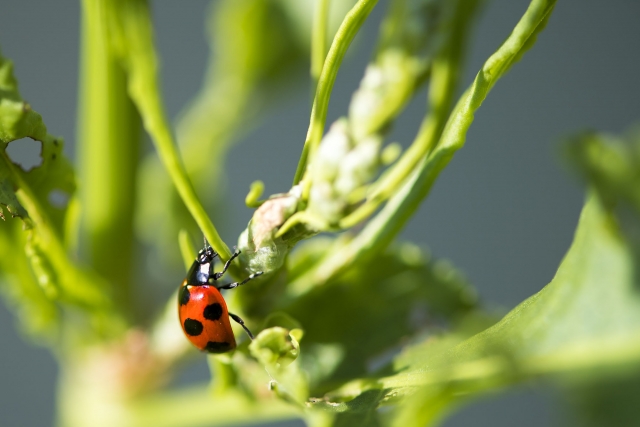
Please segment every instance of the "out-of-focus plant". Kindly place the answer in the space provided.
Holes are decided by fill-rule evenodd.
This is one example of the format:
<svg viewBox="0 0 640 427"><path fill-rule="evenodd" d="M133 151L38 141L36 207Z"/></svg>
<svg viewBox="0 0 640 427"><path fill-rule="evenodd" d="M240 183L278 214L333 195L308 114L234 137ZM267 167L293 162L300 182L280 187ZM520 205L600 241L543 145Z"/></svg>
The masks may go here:
<svg viewBox="0 0 640 427"><path fill-rule="evenodd" d="M555 0L533 0L503 44L487 59L472 83L456 101L467 42L479 5L477 0L390 0L379 33L377 48L344 116L324 130L329 100L344 55L378 1L222 0L214 3L210 18L211 60L202 89L172 129L163 110L149 4L143 0L83 0L78 174L62 152L63 139L49 135L41 117L21 98L11 62L0 55L0 217L0 267L2 290L27 335L50 347L61 363L59 424L63 426L200 426L301 418L312 426L421 426L435 424L458 406L476 396L532 380L547 379L568 393L586 422L595 425L624 425L638 418L632 399L640 387L640 318L638 268L640 241L640 138L637 132L621 138L592 133L579 135L565 145L568 159L590 188L573 243L551 283L498 321L480 309L474 290L448 261L432 259L425 250L395 238L464 141L475 114L495 83L530 49L552 13ZM262 199L258 181L247 196L247 205L258 208L237 242L243 254L230 270L235 276L261 270L267 274L229 297L230 303L258 333L252 342L243 341L234 353L209 357L213 382L175 390L166 384L193 353L178 326L174 294L168 302L139 297L151 273L139 271L142 246L151 248L157 265L180 259L188 266L196 253L192 242L203 233L224 261L232 253L220 239L210 216L218 218L223 186L200 183L225 183L224 160L231 143L268 112L273 94L292 89L308 63L314 95L308 132L299 159L291 190ZM406 151L387 139L388 131L415 94L426 84L429 92L424 120ZM26 137L41 143L42 164L27 172L13 162L4 149ZM152 140L156 151L141 158L142 129Z"/></svg>

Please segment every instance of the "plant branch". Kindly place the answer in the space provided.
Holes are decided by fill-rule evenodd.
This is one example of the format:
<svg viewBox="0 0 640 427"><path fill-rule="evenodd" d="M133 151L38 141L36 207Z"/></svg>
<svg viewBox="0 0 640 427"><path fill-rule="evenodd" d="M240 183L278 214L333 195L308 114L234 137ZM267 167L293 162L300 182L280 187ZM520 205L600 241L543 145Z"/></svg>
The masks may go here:
<svg viewBox="0 0 640 427"><path fill-rule="evenodd" d="M144 0L122 1L113 1L114 11L117 17L120 33L121 52L128 74L128 90L143 119L143 125L152 138L160 157L182 200L211 245L220 255L223 260L228 260L231 255L229 248L222 240L198 198L180 156L164 112L158 85L157 60L153 43L152 28L148 3Z"/></svg>
<svg viewBox="0 0 640 427"><path fill-rule="evenodd" d="M488 94L495 83L523 53L533 45L536 36L544 27L555 4L555 0L533 0L510 36L503 44L485 63L472 84L461 97L448 119L437 144L429 156L422 159L416 168L375 218L370 221L360 234L349 243L340 248L290 284L289 296L294 297L344 272L351 264L377 253L389 244L418 208L442 170L446 167L456 151L464 145L466 134L473 120L474 114ZM427 132L424 124L417 138L424 138L432 133ZM434 146L433 141L427 140L419 143L424 146ZM424 120L443 120L438 116ZM432 78L437 81L436 66ZM452 92L455 85L450 85L450 91ZM431 114L439 114L437 110Z"/></svg>
<svg viewBox="0 0 640 427"><path fill-rule="evenodd" d="M294 179L294 185L298 184L302 179L307 167L309 155L316 149L322 138L330 97L337 74L345 54L353 39L377 2L377 0L359 0L353 8L347 13L334 38L323 65L317 87L311 114L311 118L303 150Z"/></svg>

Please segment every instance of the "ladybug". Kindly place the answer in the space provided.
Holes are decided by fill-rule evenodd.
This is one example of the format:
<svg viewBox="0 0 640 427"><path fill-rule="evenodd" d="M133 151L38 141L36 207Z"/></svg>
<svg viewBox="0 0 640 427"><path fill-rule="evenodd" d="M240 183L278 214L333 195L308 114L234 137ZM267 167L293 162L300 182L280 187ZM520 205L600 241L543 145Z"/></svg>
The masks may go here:
<svg viewBox="0 0 640 427"><path fill-rule="evenodd" d="M190 268L178 292L178 301L179 317L182 328L189 341L201 350L211 353L222 353L230 351L236 348L236 341L230 323L229 317L242 326L251 339L255 338L240 317L228 311L226 303L220 292L221 289L231 289L244 284L263 273L261 272L252 274L242 282L235 282L225 285L220 285L216 283L224 274L232 261L239 255L241 251L236 251L224 265L223 270L217 273L213 271L215 258L219 256L205 240L205 247L199 251L196 259Z"/></svg>

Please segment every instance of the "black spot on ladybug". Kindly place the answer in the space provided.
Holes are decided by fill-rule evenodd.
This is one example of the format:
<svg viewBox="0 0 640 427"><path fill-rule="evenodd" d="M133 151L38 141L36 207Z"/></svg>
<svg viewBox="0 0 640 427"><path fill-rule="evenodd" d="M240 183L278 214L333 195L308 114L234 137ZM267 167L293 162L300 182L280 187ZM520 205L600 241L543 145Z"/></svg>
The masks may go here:
<svg viewBox="0 0 640 427"><path fill-rule="evenodd" d="M206 351L212 353L223 353L228 351L232 348L231 347L230 343L226 342L216 342L208 341L204 349Z"/></svg>
<svg viewBox="0 0 640 427"><path fill-rule="evenodd" d="M203 313L204 318L210 320L214 321L219 320L221 316L223 311L221 305L218 303L212 303L214 304L207 305L204 310Z"/></svg>
<svg viewBox="0 0 640 427"><path fill-rule="evenodd" d="M190 298L190 293L187 287L188 286L182 286L179 292L179 304L181 305L185 305L189 302Z"/></svg>
<svg viewBox="0 0 640 427"><path fill-rule="evenodd" d="M191 336L197 336L201 334L203 330L203 326L202 323L197 320L187 318L184 322L183 326L186 333Z"/></svg>

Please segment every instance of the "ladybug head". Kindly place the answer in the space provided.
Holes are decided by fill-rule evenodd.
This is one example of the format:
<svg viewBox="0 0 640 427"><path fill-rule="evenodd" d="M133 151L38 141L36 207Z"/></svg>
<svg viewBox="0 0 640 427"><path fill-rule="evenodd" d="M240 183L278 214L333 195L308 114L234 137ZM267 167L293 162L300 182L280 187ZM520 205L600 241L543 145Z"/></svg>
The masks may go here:
<svg viewBox="0 0 640 427"><path fill-rule="evenodd" d="M213 249L212 247L207 244L205 247L198 252L197 259L200 264L203 264L212 262L213 260L217 255L217 254Z"/></svg>

